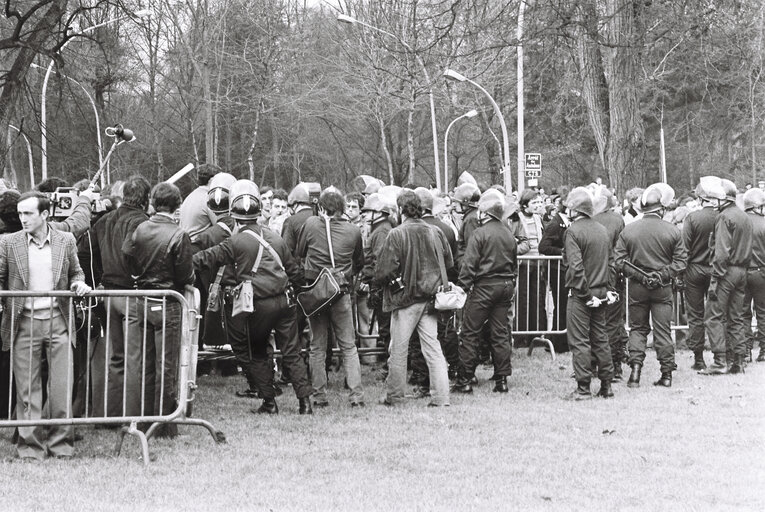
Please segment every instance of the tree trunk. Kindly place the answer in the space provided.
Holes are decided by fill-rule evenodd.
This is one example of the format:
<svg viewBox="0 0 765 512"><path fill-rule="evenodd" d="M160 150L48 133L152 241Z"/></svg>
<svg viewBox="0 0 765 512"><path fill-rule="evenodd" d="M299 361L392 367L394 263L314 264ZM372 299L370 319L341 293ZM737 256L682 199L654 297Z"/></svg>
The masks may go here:
<svg viewBox="0 0 765 512"><path fill-rule="evenodd" d="M259 128L260 114L262 107L262 99L259 107L256 111L254 126L252 133L252 141L248 151L247 157L248 169L248 179L254 182L255 178L255 171L253 155L257 140L258 130Z"/></svg>
<svg viewBox="0 0 765 512"><path fill-rule="evenodd" d="M409 163L408 170L402 181L402 184L406 184L411 179L415 176L415 170L416 162L414 144L414 114L416 103L416 94L413 86L412 90L410 106L407 118L407 147L409 159Z"/></svg>
<svg viewBox="0 0 765 512"><path fill-rule="evenodd" d="M392 156L390 151L388 145L384 121L381 114L377 116L380 130L381 143L387 163L389 184L392 185L394 184L394 166Z"/></svg>

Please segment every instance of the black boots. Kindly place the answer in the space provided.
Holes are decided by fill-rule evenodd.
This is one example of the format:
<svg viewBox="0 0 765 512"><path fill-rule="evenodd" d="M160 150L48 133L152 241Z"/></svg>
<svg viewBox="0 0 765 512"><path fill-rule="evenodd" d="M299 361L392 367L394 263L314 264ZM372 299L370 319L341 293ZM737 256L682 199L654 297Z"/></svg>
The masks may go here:
<svg viewBox="0 0 765 512"><path fill-rule="evenodd" d="M471 383L471 379L463 376L460 376L452 386L451 391L466 394L474 392Z"/></svg>
<svg viewBox="0 0 765 512"><path fill-rule="evenodd" d="M494 389L493 387L493 392L506 393L508 392L507 379L506 377L501 377L497 379L496 378Z"/></svg>
<svg viewBox="0 0 765 512"><path fill-rule="evenodd" d="M600 389L596 395L603 398L613 398L614 396L611 385L611 382L605 381L601 381L601 385Z"/></svg>
<svg viewBox="0 0 765 512"><path fill-rule="evenodd" d="M758 362L765 362L765 349L761 348L760 348L758 356L756 360Z"/></svg>
<svg viewBox="0 0 765 512"><path fill-rule="evenodd" d="M592 399L592 395L590 391L590 381L578 381L577 389L567 396L567 399L575 401L580 401Z"/></svg>
<svg viewBox="0 0 765 512"><path fill-rule="evenodd" d="M635 388L639 387L642 368L642 364L638 363L633 363L631 366L631 372L630 376L628 380L627 386L631 388Z"/></svg>
<svg viewBox="0 0 765 512"><path fill-rule="evenodd" d="M672 372L670 371L668 372L662 372L659 380L653 383L656 386L671 387L672 383Z"/></svg>
<svg viewBox="0 0 765 512"><path fill-rule="evenodd" d="M303 415L308 414L314 414L312 409L310 396L308 397L299 398L299 414Z"/></svg>
<svg viewBox="0 0 765 512"><path fill-rule="evenodd" d="M278 414L278 408L274 398L266 398L258 409L251 409L251 412L259 414L269 414L273 415Z"/></svg>
<svg viewBox="0 0 765 512"><path fill-rule="evenodd" d="M745 364L746 360L746 356L740 355L734 355L730 366L727 373L734 374L744 373Z"/></svg>
<svg viewBox="0 0 765 512"><path fill-rule="evenodd" d="M713 362L710 366L705 369L698 372L699 374L704 375L717 375L724 374L728 373L727 364L727 359L725 353L715 353Z"/></svg>
<svg viewBox="0 0 765 512"><path fill-rule="evenodd" d="M623 378L623 372L621 363L614 363L614 370L612 382L622 382Z"/></svg>
<svg viewBox="0 0 765 512"><path fill-rule="evenodd" d="M707 368L703 356L703 351L694 351L694 363L691 369L698 371L703 370Z"/></svg>

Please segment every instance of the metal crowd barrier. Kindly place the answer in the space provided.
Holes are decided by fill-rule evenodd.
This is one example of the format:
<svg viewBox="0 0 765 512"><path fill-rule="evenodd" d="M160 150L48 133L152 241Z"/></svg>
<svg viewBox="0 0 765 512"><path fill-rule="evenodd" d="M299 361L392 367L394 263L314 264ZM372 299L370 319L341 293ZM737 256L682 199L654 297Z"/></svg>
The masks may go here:
<svg viewBox="0 0 765 512"><path fill-rule="evenodd" d="M206 428L217 443L225 442L225 436L206 420L190 417L196 389L196 358L199 318L199 291L188 286L184 296L172 290L96 290L80 298L67 291L42 292L0 291L0 298L5 306L2 315L9 315L13 333L24 320L29 327L29 336L12 341L10 348L10 369L0 386L7 404L1 412L0 427L46 427L92 425L121 427L114 451L119 455L125 434L135 435L140 442L144 464L149 463L148 441L162 425L194 425ZM57 361L47 361L48 375L47 387L41 383L45 372L39 372L46 345L53 346L53 336L35 338L35 327L52 329L55 319L53 302L44 310L34 311L34 301L29 315L25 318L19 309L24 307L22 300L45 297L68 302L68 311L66 341L69 345L65 362L54 356ZM51 417L51 400L32 399L41 411L27 414L23 406L12 407L14 398L32 397L47 390L48 398L56 392L55 417ZM116 349L109 333L115 321L123 324L122 365L111 362ZM140 391L139 409L135 409L136 397L128 392L128 379L131 389ZM50 380L61 375L61 364L66 364L66 382ZM180 305L180 318L168 310L174 302ZM140 360L128 362L128 356L136 356L136 342L140 345ZM174 331L180 334L177 347L170 346ZM126 311L123 319L115 318L114 307ZM61 390L55 386L65 386L65 404L61 404ZM167 363L176 370L162 371ZM28 321L37 315L48 319ZM176 379L175 386L165 382ZM171 363L177 357L177 366ZM79 339L79 348L74 342Z"/></svg>

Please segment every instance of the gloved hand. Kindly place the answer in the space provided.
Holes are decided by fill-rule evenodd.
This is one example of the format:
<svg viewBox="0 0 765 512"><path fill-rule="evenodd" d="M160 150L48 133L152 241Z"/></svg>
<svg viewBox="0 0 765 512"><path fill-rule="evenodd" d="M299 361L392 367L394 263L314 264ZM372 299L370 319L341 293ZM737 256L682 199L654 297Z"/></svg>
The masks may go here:
<svg viewBox="0 0 765 512"><path fill-rule="evenodd" d="M677 276L675 279L675 286L676 290L681 291L685 290L686 286L684 280L682 276Z"/></svg>
<svg viewBox="0 0 765 512"><path fill-rule="evenodd" d="M608 291L606 294L607 300L607 304L612 304L616 303L619 299L619 296L617 292L613 291Z"/></svg>
<svg viewBox="0 0 765 512"><path fill-rule="evenodd" d="M711 280L710 283L708 290L707 295L708 300L713 301L717 301L717 281L715 280Z"/></svg>
<svg viewBox="0 0 765 512"><path fill-rule="evenodd" d="M593 295L586 303L587 306L591 308L595 308L599 307L602 303L604 301L594 296Z"/></svg>
<svg viewBox="0 0 765 512"><path fill-rule="evenodd" d="M358 287L358 292L365 294L369 292L369 284L365 283L360 283Z"/></svg>
<svg viewBox="0 0 765 512"><path fill-rule="evenodd" d="M642 278L642 284L650 290L658 289L661 285L661 275L657 272L652 272Z"/></svg>
<svg viewBox="0 0 765 512"><path fill-rule="evenodd" d="M667 268L663 268L659 273L662 285L663 284L667 284L671 282L671 274L669 269Z"/></svg>

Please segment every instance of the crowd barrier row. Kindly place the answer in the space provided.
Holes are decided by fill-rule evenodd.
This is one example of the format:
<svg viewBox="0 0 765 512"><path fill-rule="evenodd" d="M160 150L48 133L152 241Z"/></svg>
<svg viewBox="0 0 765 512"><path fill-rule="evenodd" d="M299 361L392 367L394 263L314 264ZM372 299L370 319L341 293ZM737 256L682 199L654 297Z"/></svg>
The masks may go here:
<svg viewBox="0 0 765 512"><path fill-rule="evenodd" d="M0 298L6 306L2 314L9 316L11 332L16 332L22 321L33 328L24 328L10 345L0 382L0 427L13 428L25 427L102 426L120 429L114 452L120 453L125 434L136 436L140 442L144 464L149 463L148 441L159 429L177 425L194 425L206 428L217 443L225 442L225 435L206 420L191 417L196 387L196 369L199 328L199 291L189 286L184 295L171 290L96 290L80 298L67 291L44 292L0 291ZM60 320L52 301L46 310L31 311L31 315L21 315L19 309L28 298L38 299L45 296L63 302L68 313L65 341L69 349L63 349L62 336L52 331ZM46 337L35 336L35 328L47 330ZM29 322L29 316L47 318ZM122 335L122 343L111 338L116 335Z"/></svg>

